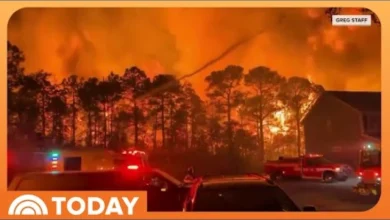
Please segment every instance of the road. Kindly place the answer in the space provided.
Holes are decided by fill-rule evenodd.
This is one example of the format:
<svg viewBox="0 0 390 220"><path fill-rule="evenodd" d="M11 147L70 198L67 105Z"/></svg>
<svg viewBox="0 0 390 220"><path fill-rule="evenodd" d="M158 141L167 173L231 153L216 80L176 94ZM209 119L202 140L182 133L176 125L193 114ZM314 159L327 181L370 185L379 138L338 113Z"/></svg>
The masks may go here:
<svg viewBox="0 0 390 220"><path fill-rule="evenodd" d="M377 203L378 199L372 196L360 196L352 191L352 187L357 184L357 178L352 178L344 182L339 182L327 184L315 181L284 181L277 184L284 189L287 194L300 206L308 205L312 205L316 207L318 211L365 211L371 209Z"/></svg>

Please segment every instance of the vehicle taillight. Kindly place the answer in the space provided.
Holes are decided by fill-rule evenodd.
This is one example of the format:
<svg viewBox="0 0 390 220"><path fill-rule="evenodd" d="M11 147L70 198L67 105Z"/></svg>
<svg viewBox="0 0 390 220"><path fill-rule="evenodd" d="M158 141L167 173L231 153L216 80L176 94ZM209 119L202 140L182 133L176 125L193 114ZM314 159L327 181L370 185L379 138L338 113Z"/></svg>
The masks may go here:
<svg viewBox="0 0 390 220"><path fill-rule="evenodd" d="M138 170L139 168L139 166L137 165L131 165L127 166L127 169L132 170Z"/></svg>
<svg viewBox="0 0 390 220"><path fill-rule="evenodd" d="M361 176L364 174L361 172L359 172L358 175Z"/></svg>
<svg viewBox="0 0 390 220"><path fill-rule="evenodd" d="M127 151L123 151L122 154L127 154Z"/></svg>

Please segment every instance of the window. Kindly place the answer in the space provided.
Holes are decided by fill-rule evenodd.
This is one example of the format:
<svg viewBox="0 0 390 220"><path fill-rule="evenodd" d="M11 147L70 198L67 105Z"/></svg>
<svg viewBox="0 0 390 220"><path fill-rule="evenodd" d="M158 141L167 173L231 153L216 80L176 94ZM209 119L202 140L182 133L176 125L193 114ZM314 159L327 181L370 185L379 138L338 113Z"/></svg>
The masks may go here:
<svg viewBox="0 0 390 220"><path fill-rule="evenodd" d="M226 187L224 186L218 187L202 188L198 191L194 205L194 211L267 211L299 211L299 209L285 193L279 187L264 185L246 185L237 184Z"/></svg>
<svg viewBox="0 0 390 220"><path fill-rule="evenodd" d="M323 157L314 157L312 158L307 158L306 160L306 164L309 166L315 166L323 164L330 164L334 163L330 161Z"/></svg>
<svg viewBox="0 0 390 220"><path fill-rule="evenodd" d="M81 157L66 157L64 160L64 170L67 171L80 171L81 169L82 160Z"/></svg>

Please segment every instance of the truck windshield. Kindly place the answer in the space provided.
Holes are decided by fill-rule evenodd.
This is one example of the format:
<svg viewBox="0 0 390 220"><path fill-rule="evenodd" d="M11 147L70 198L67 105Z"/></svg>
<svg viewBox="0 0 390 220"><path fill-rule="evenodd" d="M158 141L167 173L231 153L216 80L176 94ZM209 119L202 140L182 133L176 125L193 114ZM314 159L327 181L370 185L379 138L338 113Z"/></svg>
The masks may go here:
<svg viewBox="0 0 390 220"><path fill-rule="evenodd" d="M381 166L381 152L379 151L362 151L361 156L361 167L365 168L372 167Z"/></svg>

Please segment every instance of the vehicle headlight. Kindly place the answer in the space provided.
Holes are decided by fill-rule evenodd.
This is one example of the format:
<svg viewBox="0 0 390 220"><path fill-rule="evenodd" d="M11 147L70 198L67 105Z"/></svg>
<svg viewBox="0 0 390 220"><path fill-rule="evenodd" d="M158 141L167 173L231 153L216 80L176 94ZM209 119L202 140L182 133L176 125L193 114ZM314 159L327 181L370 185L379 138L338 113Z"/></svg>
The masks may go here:
<svg viewBox="0 0 390 220"><path fill-rule="evenodd" d="M379 177L378 176L377 181L381 181L381 178Z"/></svg>
<svg viewBox="0 0 390 220"><path fill-rule="evenodd" d="M335 168L336 173L337 172L340 172L342 170L340 169L342 168L339 167Z"/></svg>

